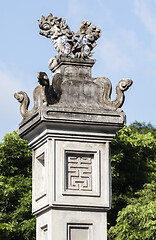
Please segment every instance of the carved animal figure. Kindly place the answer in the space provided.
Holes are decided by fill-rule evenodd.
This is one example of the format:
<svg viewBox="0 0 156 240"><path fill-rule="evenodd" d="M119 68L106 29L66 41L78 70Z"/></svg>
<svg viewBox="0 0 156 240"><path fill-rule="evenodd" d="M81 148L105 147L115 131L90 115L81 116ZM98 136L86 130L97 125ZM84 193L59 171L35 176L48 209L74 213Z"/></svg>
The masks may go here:
<svg viewBox="0 0 156 240"><path fill-rule="evenodd" d="M21 104L20 107L20 112L23 118L26 118L30 116L38 110L40 106L49 104L53 104L60 100L59 99L61 95L61 87L62 75L58 73L59 74L54 74L53 79L52 85L49 84L49 79L46 73L44 72L38 72L37 75L38 81L40 85L35 88L33 94L34 105L32 110L28 111L30 100L28 96L25 92L21 91L15 93L14 96ZM58 86L59 83L59 88Z"/></svg>
<svg viewBox="0 0 156 240"><path fill-rule="evenodd" d="M101 35L101 31L98 27L93 25L94 26L89 27L91 24L91 22L87 20L88 21L82 21L82 22L79 29L75 35L73 31L71 31L69 27L66 23L64 18L58 18L54 16L50 13L47 17L42 16L41 20L39 20L40 34L46 37L51 39L57 52L58 52L58 56L64 55L68 56L72 56L72 53L75 57L80 58L87 58L91 57L93 53L92 49L96 46L96 41Z"/></svg>
<svg viewBox="0 0 156 240"><path fill-rule="evenodd" d="M101 31L97 26L93 25L90 28L91 22L89 21L82 21L81 26L80 24L80 28L78 31L74 36L74 41L75 43L73 47L72 51L75 56L75 57L80 58L88 58L92 56L94 52L92 50L97 44L96 45L96 41L101 35Z"/></svg>
<svg viewBox="0 0 156 240"><path fill-rule="evenodd" d="M58 18L54 16L50 13L47 17L42 16L41 20L37 20L39 21L39 26L41 30L40 29L40 34L48 38L51 38L52 42L53 43L56 50L59 54L60 55L71 55L72 45L73 47L73 42L72 37L73 39L73 33L70 29L66 23L64 18Z"/></svg>

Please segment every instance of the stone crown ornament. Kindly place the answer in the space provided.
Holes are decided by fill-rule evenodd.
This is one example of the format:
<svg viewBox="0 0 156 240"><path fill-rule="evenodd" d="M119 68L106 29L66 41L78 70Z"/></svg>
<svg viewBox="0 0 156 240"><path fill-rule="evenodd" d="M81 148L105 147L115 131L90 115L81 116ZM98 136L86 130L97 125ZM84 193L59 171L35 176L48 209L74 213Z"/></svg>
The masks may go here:
<svg viewBox="0 0 156 240"><path fill-rule="evenodd" d="M70 56L74 55L74 57L79 58L88 58L92 56L94 52L92 51L93 49L97 44L96 45L96 41L101 35L101 31L98 27L94 25L90 26L91 22L87 20L82 22L78 31L75 33L71 31L64 18L58 18L54 16L53 16L51 12L47 17L42 16L41 20L39 20L40 34L48 38L51 38L53 44L59 56L63 55L66 56Z"/></svg>
<svg viewBox="0 0 156 240"><path fill-rule="evenodd" d="M35 89L33 93L34 106L29 112L28 108L30 100L28 96L25 92L21 91L15 93L14 96L20 104L20 112L24 120L30 118L36 114L42 113L45 117L45 111L47 115L51 112L64 111L68 113L71 118L71 113L84 111L92 115L96 113L105 114L107 113L116 115L118 113L124 119L125 116L122 110L120 109L124 101L124 93L132 84L132 79L121 79L116 87L116 96L114 100L111 100L111 94L112 88L111 81L105 77L92 78L91 70L96 60L88 58L93 54L93 49L96 45L96 41L101 35L101 31L97 26L91 25L91 21L82 21L79 29L76 34L70 29L66 23L64 18L57 18L50 13L47 17L42 16L41 20L39 20L40 34L51 39L58 54L53 58L49 60L49 68L53 73L50 79L45 72L38 72L37 76L39 84Z"/></svg>

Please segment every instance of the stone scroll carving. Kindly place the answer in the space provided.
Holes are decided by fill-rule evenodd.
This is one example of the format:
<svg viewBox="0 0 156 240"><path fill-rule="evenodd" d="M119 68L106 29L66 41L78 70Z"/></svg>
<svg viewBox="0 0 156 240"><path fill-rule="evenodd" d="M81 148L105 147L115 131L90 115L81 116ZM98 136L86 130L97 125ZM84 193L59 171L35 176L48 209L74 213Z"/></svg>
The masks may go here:
<svg viewBox="0 0 156 240"><path fill-rule="evenodd" d="M121 79L117 85L116 88L116 96L115 100L111 101L110 98L112 89L111 88L111 84L110 80L107 82L104 93L104 103L106 103L106 104L114 106L116 110L117 109L119 108L123 105L125 97L124 93L132 84L133 83L131 79Z"/></svg>
<svg viewBox="0 0 156 240"><path fill-rule="evenodd" d="M35 113L38 109L44 105L51 104L53 104L59 101L61 94L61 87L62 75L58 73L53 75L53 78L52 85L50 85L48 76L47 75L45 72L38 72L37 75L38 81L40 85L35 88L33 94L34 105L32 110L28 111L30 100L28 96L24 91L20 91L15 93L14 96L18 101L20 104L20 112L23 118L26 118L30 116Z"/></svg>
<svg viewBox="0 0 156 240"><path fill-rule="evenodd" d="M68 190L74 190L87 191L91 191L92 189L92 158L89 156L79 156L81 157L75 156L68 156L67 159L67 186L66 186Z"/></svg>
<svg viewBox="0 0 156 240"><path fill-rule="evenodd" d="M40 34L48 38L51 38L52 43L53 43L55 48L58 53L58 56L64 55L66 56L70 56L74 55L74 57L79 58L88 58L92 56L94 52L92 51L93 49L97 44L96 45L96 40L101 36L101 32L100 28L94 25L90 26L91 22L87 20L82 22L78 31L75 33L71 31L64 18L58 18L50 13L47 17L41 16L43 17L39 20Z"/></svg>
<svg viewBox="0 0 156 240"><path fill-rule="evenodd" d="M104 77L98 77L100 78L95 78L94 81L95 82L99 84L103 90L103 93L102 102L108 106L109 106L115 109L121 108L122 104L123 105L125 97L124 92L132 85L133 81L130 79L121 79L118 83L116 87L116 96L115 100L111 100L112 86L111 82L108 78Z"/></svg>

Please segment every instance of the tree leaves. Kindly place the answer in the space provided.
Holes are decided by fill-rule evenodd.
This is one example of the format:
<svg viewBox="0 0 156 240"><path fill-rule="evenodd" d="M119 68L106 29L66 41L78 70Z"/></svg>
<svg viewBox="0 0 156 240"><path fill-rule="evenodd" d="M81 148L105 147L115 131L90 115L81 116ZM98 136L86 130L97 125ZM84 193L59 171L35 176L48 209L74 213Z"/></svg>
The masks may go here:
<svg viewBox="0 0 156 240"><path fill-rule="evenodd" d="M156 140L155 136L156 130L149 124L147 125L136 122L129 127L125 127L118 132L117 135L112 144L112 171L113 193L112 209L108 213L108 217L109 225L112 226L109 232L112 236L110 239L120 240L125 239L154 239L152 232L148 233L151 238L146 238L146 232L150 231L156 227L156 223L153 219L151 222L152 215L148 214L150 213L156 215L156 207L152 207L155 204L156 200L153 195L155 186L152 182L156 180ZM148 221L148 224L142 221L143 219ZM149 204L150 199L152 205ZM143 225L147 227L145 229ZM150 198L151 195L152 201Z"/></svg>
<svg viewBox="0 0 156 240"><path fill-rule="evenodd" d="M31 213L31 186L32 182L31 175L31 151L28 146L27 141L20 139L17 132L13 132L4 136L4 141L0 145L0 211L1 209L0 218L0 239L11 240L24 240L35 239L35 219Z"/></svg>
<svg viewBox="0 0 156 240"><path fill-rule="evenodd" d="M135 198L133 198L129 200L129 204L121 211L119 211L117 219L117 224L109 230L110 239L119 240L131 239L133 240L135 239L154 240L156 235L156 199L155 195L156 191L156 182L152 181L151 183L145 184L143 189L135 193Z"/></svg>

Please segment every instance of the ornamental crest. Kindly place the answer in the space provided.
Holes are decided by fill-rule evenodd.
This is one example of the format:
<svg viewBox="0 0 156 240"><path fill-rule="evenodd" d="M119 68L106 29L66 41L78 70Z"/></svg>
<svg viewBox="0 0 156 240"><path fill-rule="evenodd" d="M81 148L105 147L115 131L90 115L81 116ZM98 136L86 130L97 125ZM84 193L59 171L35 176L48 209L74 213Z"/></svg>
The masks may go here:
<svg viewBox="0 0 156 240"><path fill-rule="evenodd" d="M39 21L40 34L48 38L51 38L51 40L55 48L58 53L58 56L67 56L86 59L92 56L94 52L92 51L93 49L97 44L96 45L96 40L101 36L101 32L100 28L94 25L91 26L91 22L87 20L82 22L78 31L75 33L71 31L64 18L58 18L54 16L53 16L51 12L47 17L42 16L41 20L37 20Z"/></svg>
<svg viewBox="0 0 156 240"><path fill-rule="evenodd" d="M39 20L40 34L48 38L50 38L55 48L58 53L55 58L51 58L49 61L49 68L53 73L50 79L45 72L38 72L37 77L39 84L34 90L33 95L34 105L32 110L28 110L30 100L28 96L25 92L21 91L15 93L14 96L20 104L20 111L23 118L24 119L28 118L40 111L50 106L54 105L55 108L67 109L67 111L78 111L82 109L93 112L93 109L99 111L112 111L119 112L125 97L124 93L133 83L131 79L121 79L116 87L116 98L111 101L111 94L112 88L111 81L105 77L92 78L91 73L91 69L95 62L95 59L89 59L93 53L93 48L97 45L96 42L101 35L101 30L96 26L91 24L91 22L87 20L82 22L78 31L75 33L71 31L64 18L58 18L50 13L47 17L41 16L43 17ZM90 191L91 187L91 183L92 183L90 175L85 180L83 174L83 168L76 178L69 177L67 185L69 189L74 186L81 190L87 186ZM83 158L81 159L69 159L76 162L77 164L89 161ZM71 162L69 162L69 175L74 173L71 166ZM88 166L88 174L91 172Z"/></svg>

